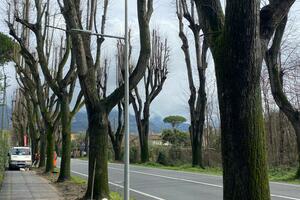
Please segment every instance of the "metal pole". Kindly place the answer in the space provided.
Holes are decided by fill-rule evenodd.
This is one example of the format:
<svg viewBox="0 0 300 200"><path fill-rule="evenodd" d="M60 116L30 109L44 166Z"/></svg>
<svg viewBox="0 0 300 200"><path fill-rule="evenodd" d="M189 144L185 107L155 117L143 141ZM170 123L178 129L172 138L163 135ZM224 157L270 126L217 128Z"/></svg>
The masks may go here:
<svg viewBox="0 0 300 200"><path fill-rule="evenodd" d="M125 49L124 56L125 78L124 82L125 86L125 133L125 155L124 164L125 162L124 169L124 200L129 200L130 196L129 191L130 180L129 171L129 109L129 72L128 53L129 49L128 44L129 46L128 35L128 0L125 0Z"/></svg>
<svg viewBox="0 0 300 200"><path fill-rule="evenodd" d="M0 111L2 111L1 115L2 113L1 118L1 134L3 139L5 138L4 135L4 130L3 132L4 126L4 115L6 103L6 93L7 81L7 77L8 76L4 75L4 92L2 102L2 110Z"/></svg>

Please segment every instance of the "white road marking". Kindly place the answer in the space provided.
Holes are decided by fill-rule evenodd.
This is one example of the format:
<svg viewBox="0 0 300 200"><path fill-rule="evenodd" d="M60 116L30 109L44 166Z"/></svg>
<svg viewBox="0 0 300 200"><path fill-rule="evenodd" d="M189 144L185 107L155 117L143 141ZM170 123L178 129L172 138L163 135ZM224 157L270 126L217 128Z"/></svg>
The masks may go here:
<svg viewBox="0 0 300 200"><path fill-rule="evenodd" d="M194 172L179 171L175 170L163 169L158 169L153 167L149 167L136 165L132 165L130 166L136 167L150 169L164 171L168 171L177 173L186 174L191 174L199 176L203 176L212 177L221 178L222 180L222 176L216 175L206 174ZM295 184L287 183L276 182L270 181L271 184L282 185L292 187L299 187L300 189L300 185ZM71 159L77 162L80 161L78 162L83 161L79 164L87 164L88 162L88 160ZM113 165L122 166L123 168L123 164L117 163L109 163L109 165Z"/></svg>
<svg viewBox="0 0 300 200"><path fill-rule="evenodd" d="M137 190L130 188L130 191L140 194L144 196L149 197L153 199L160 200L167 200L156 196L151 195ZM88 175L78 172L75 171L71 171L72 173L80 175L86 177L88 177ZM110 182L108 183L117 187L123 188L123 186L112 182Z"/></svg>
<svg viewBox="0 0 300 200"><path fill-rule="evenodd" d="M192 183L204 185L216 187L221 188L223 187L221 185L217 185L203 182L195 181L187 179L178 178L166 176L162 175L146 173L138 171L132 170L129 171L132 173L133 173L145 175L158 177L167 179L176 180ZM110 167L108 168L111 169L119 171L123 171L122 169Z"/></svg>
<svg viewBox="0 0 300 200"><path fill-rule="evenodd" d="M277 195L271 194L272 197L276 197L281 198L292 200L300 200L299 198L290 197L279 195Z"/></svg>
<svg viewBox="0 0 300 200"><path fill-rule="evenodd" d="M130 170L130 172L140 174L149 176L153 176L163 178L172 180L176 180L186 182L198 184L215 187L219 188L223 188L223 186L221 185L212 184L203 182L195 181L187 179L178 178L161 175L149 173L142 172L134 170ZM271 194L272 197L283 198L283 199L294 200L300 200L299 198L292 197L286 196L281 195ZM289 184L273 182L272 183L284 185L288 186L292 186L299 187L298 185ZM123 171L123 169L122 169L111 167L108 168L111 169L119 171ZM134 189L130 189L130 190L140 194L144 195L143 192L132 190ZM113 183L110 183L110 184L115 185L119 187L123 187L124 186ZM87 161L83 162L79 164L87 164ZM144 196L150 195L149 197L153 195L148 194L144 193L147 194ZM157 199L164 200L156 196ZM88 176L80 173L79 174L86 176ZM117 165L123 165L121 164L114 164ZM170 171L174 171L172 170L167 170ZM191 174L195 174L197 173L193 173ZM73 172L76 173L78 172ZM151 167L150 169L152 169ZM151 198L153 198L152 196Z"/></svg>
<svg viewBox="0 0 300 200"><path fill-rule="evenodd" d="M223 186L221 185L212 184L203 182L195 181L187 179L178 178L161 175L148 173L146 173L142 172L133 170L129 171L133 173L140 174L150 176L158 177L172 180L176 180L186 182L198 184L209 186L220 188L223 188ZM285 199L294 200L300 200L299 198L298 198L287 196L272 194L271 195L272 197L276 197ZM109 168L114 170L123 171L122 169L110 167Z"/></svg>
<svg viewBox="0 0 300 200"><path fill-rule="evenodd" d="M200 173L195 172L191 172L175 170L165 169L161 169L153 167L149 167L136 165L132 165L130 166L141 168L143 168L155 170L166 171L178 173L185 174L190 174L200 176L214 177L222 179L223 177L218 175L206 174L199 172ZM287 183L276 182L270 181L271 184L282 185L292 187L299 187L300 189L300 185L295 184ZM123 164L115 163L110 163L110 165L118 165L123 167Z"/></svg>

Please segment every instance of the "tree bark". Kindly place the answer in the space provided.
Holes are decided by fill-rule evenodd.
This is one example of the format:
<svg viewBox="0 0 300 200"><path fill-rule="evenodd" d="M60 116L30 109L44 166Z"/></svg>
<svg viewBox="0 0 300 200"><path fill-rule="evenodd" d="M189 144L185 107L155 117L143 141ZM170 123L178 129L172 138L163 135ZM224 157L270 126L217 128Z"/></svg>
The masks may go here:
<svg viewBox="0 0 300 200"><path fill-rule="evenodd" d="M62 136L62 150L61 155L62 153L60 169L60 173L58 178L58 182L62 182L71 178L71 127L71 120L69 104L69 99L68 95L64 95L60 100L61 110L60 109L61 115Z"/></svg>
<svg viewBox="0 0 300 200"><path fill-rule="evenodd" d="M139 132L141 133L139 137L140 139L141 156L140 158L142 163L145 163L149 161L149 147L148 143L149 129L149 118L147 119L144 118L141 122L141 130Z"/></svg>
<svg viewBox="0 0 300 200"><path fill-rule="evenodd" d="M115 161L122 161L123 157L122 159L121 152L121 143L116 143L113 145L114 153L114 157Z"/></svg>
<svg viewBox="0 0 300 200"><path fill-rule="evenodd" d="M46 153L47 157L46 162L46 166L45 173L50 173L54 171L54 167L53 163L54 157L54 128L46 122L45 125L46 130L47 144L47 148Z"/></svg>
<svg viewBox="0 0 300 200"><path fill-rule="evenodd" d="M279 23L289 11L295 0L277 1L271 1L259 11L260 7L260 1L252 0L233 1L231 0L226 2L226 15L225 17L219 0L194 0L200 17L203 21L203 31L208 37L208 42L215 62L218 93L221 121L222 143L223 176L224 190L224 200L246 199L269 200L270 196L267 171L265 145L265 138L263 121L261 100L260 77L262 62L261 58L275 30Z"/></svg>
<svg viewBox="0 0 300 200"><path fill-rule="evenodd" d="M224 195L225 200L245 199L268 200L270 196L266 161L265 138L263 121L261 100L260 77L262 62L262 56L276 28L281 21L288 13L295 0L277 1L271 1L259 11L260 7L260 1L252 0L226 1L226 15L225 17L219 0L194 0L196 5L199 16L203 21L203 31L208 37L208 41L215 63L219 103L221 119L223 171Z"/></svg>
<svg viewBox="0 0 300 200"><path fill-rule="evenodd" d="M298 179L300 179L300 119L297 123L296 121L297 125L293 125L297 136L297 142L298 158L298 167L295 178Z"/></svg>
<svg viewBox="0 0 300 200"><path fill-rule="evenodd" d="M40 146L39 144L40 157L39 168L41 168L45 167L46 163L46 135L45 131L40 131Z"/></svg>
<svg viewBox="0 0 300 200"><path fill-rule="evenodd" d="M88 172L89 170L88 187L85 195L85 199L90 199L92 191L93 183L94 179L94 189L93 198L97 200L105 198L109 198L108 175L108 166L107 162L108 154L107 147L108 149L108 113L104 110L95 110L87 107L88 114L89 124L88 130L90 138L89 159L89 165ZM102 170L96 170L100 168Z"/></svg>
<svg viewBox="0 0 300 200"><path fill-rule="evenodd" d="M192 164L194 167L198 166L202 168L204 168L203 163L202 153L203 135L198 133L200 133L200 132L199 128L194 127L195 128L191 131L192 137L195 136L197 137L195 138L193 138L192 145ZM196 130L194 129L196 128ZM202 129L203 131L203 128ZM196 134L197 133L199 134Z"/></svg>
<svg viewBox="0 0 300 200"><path fill-rule="evenodd" d="M241 1L227 1L226 10L226 15L223 33L221 33L218 39L218 46L212 46L215 62L219 103L220 107L222 138L223 181L224 185L224 199L227 200L266 200L270 199L268 176L267 169L264 128L262 111L260 82L261 62L261 55L259 35L259 3L254 0L245 0Z"/></svg>
<svg viewBox="0 0 300 200"><path fill-rule="evenodd" d="M120 102L119 104L118 102L118 126L116 131L115 129L115 134L113 130L112 129L110 121L109 124L109 134L112 144L114 152L114 157L115 161L122 161L121 150L124 133L125 126L124 124L124 120L122 120L123 115L124 117L123 111L124 105L125 107L124 102Z"/></svg>

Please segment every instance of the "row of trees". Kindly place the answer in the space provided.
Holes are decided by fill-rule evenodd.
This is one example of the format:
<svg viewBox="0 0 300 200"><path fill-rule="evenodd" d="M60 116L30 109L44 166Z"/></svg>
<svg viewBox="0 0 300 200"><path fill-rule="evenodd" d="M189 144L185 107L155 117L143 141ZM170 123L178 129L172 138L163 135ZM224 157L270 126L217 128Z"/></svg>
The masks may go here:
<svg viewBox="0 0 300 200"><path fill-rule="evenodd" d="M124 127L123 118L124 98L124 44L119 40L117 44L116 62L117 68L116 87L109 95L107 90L109 61L102 56L104 38L83 33L73 30L87 30L101 34L105 34L109 0L100 1L94 0L83 2L76 0L58 0L58 7L47 0L35 0L33 4L28 0L20 2L9 0L7 25L11 35L18 44L13 55L20 89L17 93L17 99L13 118L26 120L14 125L15 129L29 130L32 148L36 153L40 148L41 160L40 167L46 165L45 172L53 171L53 154L56 143L62 142L61 169L58 181L70 179L70 152L71 142L70 135L72 119L82 106L85 105L88 117L89 157L89 169L88 186L85 196L86 200L92 196L98 200L109 196L107 156L108 152L108 134L112 141L116 161L121 159L121 149ZM207 102L206 86L207 52L211 52L215 65L222 134L222 153L224 177L224 199L270 199L267 171L266 149L260 81L263 61L267 64L272 94L281 111L288 117L295 130L300 151L299 111L292 105L282 87L283 83L280 71L280 48L289 9L295 0L282 1L270 0L268 5L260 7L260 1L249 0L237 1L226 1L225 14L219 0L176 0L176 8L181 42L185 60L190 93L188 102L191 124L189 132L192 149L192 165L203 167L202 148ZM137 15L139 27L140 48L137 63L131 62L130 85L130 98L135 114L138 127L142 162L149 161L148 143L150 111L150 105L161 91L167 77L170 55L167 40L162 39L156 31L152 32L149 26L153 10L153 0L137 0ZM119 111L117 130L112 130L108 117L109 113L116 105ZM71 109L71 102L73 98L77 79L81 89L77 96L75 105ZM61 24L56 21L58 15L62 15L65 23L57 29L63 30L62 34L54 31L57 24ZM192 33L192 40L186 34L186 25ZM191 55L194 51L196 58L194 62ZM138 87L138 83L144 79L142 86ZM25 106L25 110L20 107L19 103ZM95 43L97 50L92 50ZM95 188L93 196L91 188ZM144 98L139 94L144 92ZM296 175L300 176L300 169ZM196 66L196 75L193 67ZM58 8L61 12L57 13ZM194 47L190 48L191 43Z"/></svg>

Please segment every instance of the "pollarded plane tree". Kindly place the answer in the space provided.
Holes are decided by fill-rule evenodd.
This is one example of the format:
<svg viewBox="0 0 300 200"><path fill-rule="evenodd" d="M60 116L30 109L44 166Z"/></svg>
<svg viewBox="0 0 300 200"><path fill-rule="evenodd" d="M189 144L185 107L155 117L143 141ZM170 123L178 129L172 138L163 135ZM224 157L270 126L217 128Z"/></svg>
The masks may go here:
<svg viewBox="0 0 300 200"><path fill-rule="evenodd" d="M280 111L284 113L292 125L295 132L296 136L298 151L298 160L299 166L296 174L296 178L300 179L300 112L299 108L294 104L289 96L285 90L284 92L284 81L283 83L284 75L284 67L281 61L282 54L281 49L282 45L282 41L286 27L288 17L286 15L282 20L278 27L276 28L274 38L273 36L272 44L270 48L266 50L265 55L265 59L268 70L271 89L272 94L276 103L280 110Z"/></svg>
<svg viewBox="0 0 300 200"><path fill-rule="evenodd" d="M117 113L118 111L117 120L117 127L115 123L115 118L113 121L109 120L109 134L113 148L114 154L114 158L117 162L122 160L121 154L123 137L124 137L125 125L124 121L125 117L124 115L125 105L124 99L122 99L117 105ZM116 85L120 87L124 82L124 44L122 40L118 40L117 42L116 65ZM131 43L131 35L129 31L129 53L128 57L130 60L131 56L132 48L130 41Z"/></svg>
<svg viewBox="0 0 300 200"><path fill-rule="evenodd" d="M151 104L163 89L163 86L167 78L168 70L168 65L170 56L170 52L168 44L167 39L163 40L156 30L153 30L152 33L151 54L150 59L147 65L146 73L144 75L144 80L140 86L136 86L130 93L130 100L132 104L135 115L139 136L139 141L141 153L140 154L140 159L142 163L149 162L149 153L148 140L149 132L150 108ZM141 91L145 92L141 97Z"/></svg>
<svg viewBox="0 0 300 200"><path fill-rule="evenodd" d="M22 146L25 144L24 137L25 136L27 132L28 122L26 104L26 100L21 90L16 90L14 98L14 102L12 114L12 125L14 130L14 134L17 140L17 145Z"/></svg>
<svg viewBox="0 0 300 200"><path fill-rule="evenodd" d="M48 131L49 125L53 123L53 126L51 126L51 133L55 132L59 125L60 120L59 109L59 104L57 104L57 99L54 93L50 94L49 87L46 83L39 82L41 78L37 78L38 73L39 72L35 71L35 78L31 73L31 69L29 72L26 67L34 62L25 61L26 65L21 65L15 60L15 66L17 74L16 78L18 82L20 89L22 90L27 102L27 110L30 110L30 118L32 123L37 122L36 124L29 124L30 132L30 136L33 143L35 138L39 142L39 146L40 160L39 167L44 167L46 159L46 146L49 141ZM39 132L39 136L37 139L37 133L32 131L35 131L35 125ZM38 95L43 95L39 97Z"/></svg>
<svg viewBox="0 0 300 200"><path fill-rule="evenodd" d="M33 89L32 87L32 91L25 90L29 88L20 87L22 86L22 85L19 80L17 75L16 79L19 84L20 88L19 90L24 98L23 105L25 109L26 107L28 126L26 131L30 139L30 142L32 150L32 156L34 156L37 152L38 154L38 143L40 138L38 136L38 130L36 120L36 116L35 112L39 112L34 108L38 106L33 101L29 94L36 95L34 87ZM29 47L29 29L23 26L21 26L19 31L20 31L23 39L26 46ZM16 65L25 65L24 59L20 59L20 57L17 52L18 46L13 47L14 54L12 57ZM29 0L25 0L23 6L24 4L24 8L22 11L22 17L27 20L29 19L29 12L30 4ZM41 157L42 162L40 162L42 167L43 165L45 156L43 154ZM17 2L14 2L15 11L16 9L17 11L18 6ZM30 68L26 67L27 72L29 73L29 69ZM9 13L11 13L11 10L8 10ZM10 17L9 20L11 20Z"/></svg>
<svg viewBox="0 0 300 200"><path fill-rule="evenodd" d="M25 78L20 80L26 80L23 84L27 84L36 88L36 102L38 102L40 112L43 119L45 128L47 144L47 159L45 172L49 172L53 171L54 138L53 133L58 126L59 122L59 106L56 102L56 98L55 94L50 93L48 86L42 83L42 76L39 71L39 66L42 61L38 57L38 47L36 51L32 51L26 42L25 43L24 34L18 32L20 25L30 30L34 29L38 33L42 34L42 38L46 38L47 34L49 37L49 32L45 31L41 33L36 28L35 24L30 23L29 21L19 16L18 9L24 4L19 4L15 1L13 14L14 12L13 20L9 19L7 22L8 27L10 31L10 35L16 40L19 45L20 53L22 57L18 59L24 59L24 64L17 60L16 62L17 72L19 71ZM44 14L47 10L41 8L40 2L35 1L38 15L37 22L46 21ZM44 47L48 53L52 49L48 42ZM34 99L34 94L30 96ZM41 152L45 147L43 145ZM47 8L44 5L43 8Z"/></svg>
<svg viewBox="0 0 300 200"><path fill-rule="evenodd" d="M35 9L37 14L37 18L36 22L32 23L27 20L16 17L15 20L31 31L35 37L38 60L40 68L47 83L53 92L57 97L58 103L60 106L60 111L62 143L62 157L58 181L63 181L70 178L71 138L71 123L73 117L83 104L82 97L83 97L82 93L79 93L76 103L72 111L70 106L73 96L77 76L75 68L75 62L74 55L70 56L72 49L71 47L69 33L66 31L65 42L63 38L54 51L53 49L54 44L53 39L53 30L51 33L49 30L50 23L54 25L55 23L55 18L51 19L50 1L45 1L39 0L35 2ZM68 66L67 63L70 59L70 63ZM50 58L52 58L52 67Z"/></svg>
<svg viewBox="0 0 300 200"><path fill-rule="evenodd" d="M26 71L26 75L30 73L29 68L26 64L23 58L19 54L19 46L17 43L11 47L13 52L10 56L11 60L15 62L16 72L16 79L20 87L20 91L21 91L26 100L26 104L22 105L27 109L27 118L32 120L28 120L28 130L31 142L31 145L33 153L37 153L38 149L38 142L40 142L40 155L41 153L40 159L39 166L44 168L45 164L45 151L46 143L44 133L44 129L41 128L43 123L34 123L36 122L40 122L40 117L36 95L36 89L33 85L29 85L26 87L22 87L22 83L26 82L25 77L26 76L22 76L22 70ZM15 23L17 35L20 33L26 47L29 48L29 31L26 27L22 26L17 26ZM20 14L24 19L29 20L29 0L23 2L24 8ZM13 13L12 9L18 10L20 3L15 1L13 4L9 4L8 17L8 21L10 22L12 21L11 17L11 13ZM37 124L40 134L38 134L36 128ZM18 74L20 77L19 79ZM40 137L37 136L40 135Z"/></svg>
<svg viewBox="0 0 300 200"><path fill-rule="evenodd" d="M97 75L95 76L101 70L97 70L97 67L101 59L98 52L100 52L103 39L102 37L97 38L98 43L96 55L94 58L91 46L91 35L73 31L71 34L72 45L74 49L76 60L76 67L82 92L83 92L88 116L88 130L90 142L89 159L89 173L87 190L84 198L89 199L92 195L92 189L94 187L93 198L98 199L109 198L107 155L108 139L108 116L110 112L120 101L124 96L124 84L117 88L110 94L104 97L98 93L98 86ZM151 49L150 32L149 24L153 9L153 0L137 0L137 7L140 35L140 53L137 65L130 77L130 89L134 88L143 76L146 68L146 66L149 61ZM83 30L80 1L68 0L58 1L66 22L66 26L70 29ZM94 26L98 24L93 22Z"/></svg>
<svg viewBox="0 0 300 200"><path fill-rule="evenodd" d="M203 31L207 38L208 45L212 53L215 65L220 113L221 118L222 144L223 177L224 187L224 199L228 199L232 200L239 199L270 199L269 187L267 169L265 136L262 112L261 97L260 79L263 57L276 28L282 20L288 13L295 0L278 1L280 0L269 1L269 4L260 8L260 1L252 0L233 1L231 0L226 1L226 8L224 14L220 0L194 0L199 16L203 21Z"/></svg>
<svg viewBox="0 0 300 200"><path fill-rule="evenodd" d="M188 101L190 114L191 124L189 128L192 150L192 166L199 166L204 168L202 158L203 134L204 127L205 121L205 110L207 101L206 88L206 70L207 66L206 57L208 47L205 34L201 37L201 31L203 27L203 23L198 16L196 10L194 1L181 0L177 0L176 3L177 11L177 15L179 23L179 36L182 42L182 49L184 53L190 92L190 96ZM189 42L190 44L189 38L186 36L184 20L188 21L188 26L193 35L194 51L190 49ZM196 59L193 63L191 56L192 52L195 52ZM195 62L198 75L195 75L195 69L193 66ZM195 76L197 76L198 82L196 87L194 79Z"/></svg>

